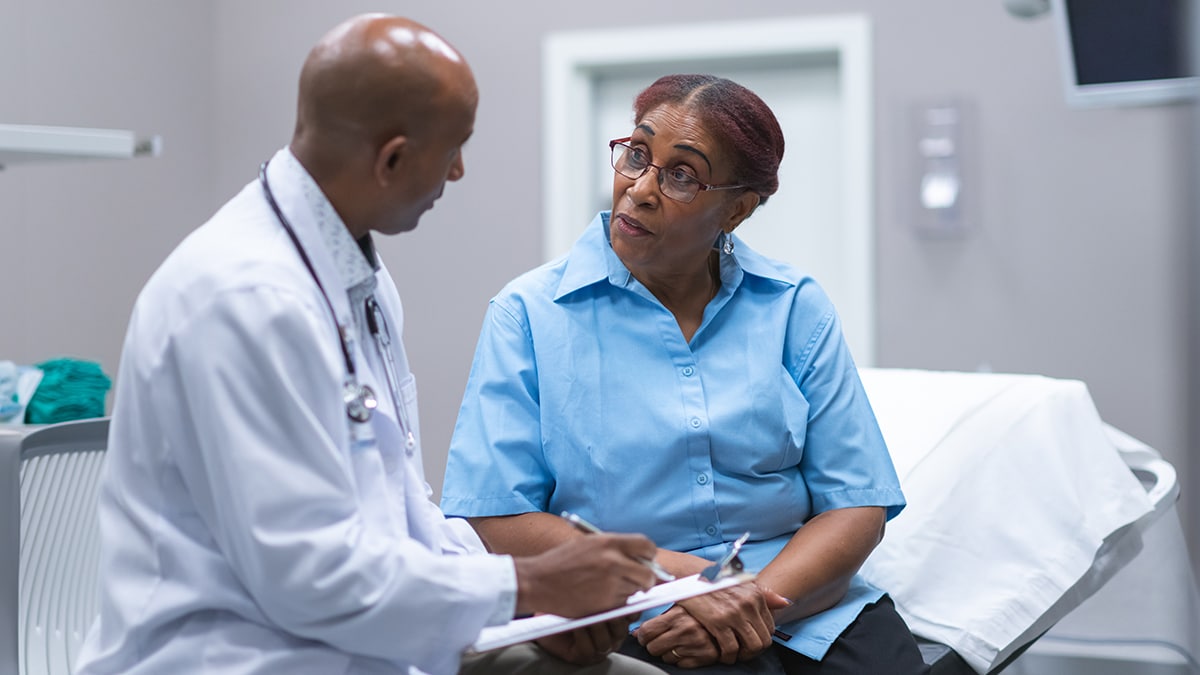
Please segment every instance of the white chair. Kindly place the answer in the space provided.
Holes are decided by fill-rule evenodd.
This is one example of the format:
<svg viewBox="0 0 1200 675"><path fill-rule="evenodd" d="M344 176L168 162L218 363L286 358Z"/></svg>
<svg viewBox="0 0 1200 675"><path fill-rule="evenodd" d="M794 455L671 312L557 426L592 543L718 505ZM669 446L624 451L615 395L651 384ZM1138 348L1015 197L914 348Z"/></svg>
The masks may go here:
<svg viewBox="0 0 1200 675"><path fill-rule="evenodd" d="M14 427L0 430L0 631L0 675L66 675L72 672L72 663L97 612L96 574L99 540L96 521L97 487L107 441L108 417L36 427Z"/></svg>

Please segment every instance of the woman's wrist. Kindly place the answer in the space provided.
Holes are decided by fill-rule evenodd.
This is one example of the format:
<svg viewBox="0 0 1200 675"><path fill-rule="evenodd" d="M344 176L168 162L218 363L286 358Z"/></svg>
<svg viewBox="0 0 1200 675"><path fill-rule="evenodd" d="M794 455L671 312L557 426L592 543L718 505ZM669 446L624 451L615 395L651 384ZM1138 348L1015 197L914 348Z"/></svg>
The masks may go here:
<svg viewBox="0 0 1200 675"><path fill-rule="evenodd" d="M678 578L695 575L711 564L711 562L703 558L690 554L659 548L655 560L663 567Z"/></svg>

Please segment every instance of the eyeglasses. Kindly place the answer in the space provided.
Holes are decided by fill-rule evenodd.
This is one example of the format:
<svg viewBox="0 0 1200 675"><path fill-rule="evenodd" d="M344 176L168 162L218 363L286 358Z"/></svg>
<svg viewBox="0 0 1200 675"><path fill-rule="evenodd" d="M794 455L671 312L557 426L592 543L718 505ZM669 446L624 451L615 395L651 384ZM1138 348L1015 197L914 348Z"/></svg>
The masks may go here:
<svg viewBox="0 0 1200 675"><path fill-rule="evenodd" d="M673 200L684 203L690 203L700 191L736 189L747 187L743 185L711 185L703 183L681 168L667 168L651 163L649 153L643 148L626 144L632 137L610 140L611 164L616 172L629 179L637 180L651 168L657 169L659 188L663 195Z"/></svg>

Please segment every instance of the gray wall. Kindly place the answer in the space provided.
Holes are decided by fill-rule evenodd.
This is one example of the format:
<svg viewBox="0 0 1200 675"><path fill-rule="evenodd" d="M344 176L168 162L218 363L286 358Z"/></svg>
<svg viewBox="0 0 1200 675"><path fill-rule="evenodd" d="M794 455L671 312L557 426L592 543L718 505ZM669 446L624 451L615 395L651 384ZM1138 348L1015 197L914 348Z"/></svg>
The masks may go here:
<svg viewBox="0 0 1200 675"><path fill-rule="evenodd" d="M133 129L165 136L166 154L152 161L90 161L10 166L0 174L0 296L5 315L0 319L0 358L28 364L58 355L97 360L114 376L124 329L134 298L148 276L183 235L209 214L215 202L212 184L215 129L212 96L216 88L213 66L213 10L204 3L165 3L114 0L103 2L0 2L0 123Z"/></svg>
<svg viewBox="0 0 1200 675"><path fill-rule="evenodd" d="M28 363L61 353L97 359L114 374L125 321L137 290L168 249L253 175L258 163L287 141L292 127L297 69L311 43L333 24L354 12L380 9L408 14L438 29L473 61L482 96L475 136L466 149L467 174L413 232L380 244L407 303L406 341L419 381L429 479L438 491L447 444L486 300L508 279L540 261L540 152L512 153L513 142L537 147L541 137L540 42L549 31L679 21L678 3L529 1L523 3L270 1L47 3L19 0L0 7L0 121L123 127L164 134L168 148L159 160L16 168L0 173L0 224L9 316L0 330L0 357ZM851 0L689 1L687 21L858 12L870 15L874 29L879 366L1030 372L1085 380L1105 420L1155 446L1186 471L1188 440L1187 340L1191 111L1187 106L1072 110L1064 104L1052 21L1020 21L1007 16L1001 2ZM962 99L976 111L968 136L979 191L966 236L934 242L915 235L908 223L913 172L909 118L917 102Z"/></svg>

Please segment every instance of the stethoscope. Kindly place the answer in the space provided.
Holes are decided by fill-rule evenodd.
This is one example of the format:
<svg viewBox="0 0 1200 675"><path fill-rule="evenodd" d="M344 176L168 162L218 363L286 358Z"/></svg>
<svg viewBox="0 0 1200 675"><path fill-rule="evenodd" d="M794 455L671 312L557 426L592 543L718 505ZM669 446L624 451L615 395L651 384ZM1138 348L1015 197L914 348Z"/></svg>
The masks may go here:
<svg viewBox="0 0 1200 675"><path fill-rule="evenodd" d="M298 236L276 201L267 179L267 169L269 162L264 162L260 168L259 177L267 202L288 235L321 294L335 323L346 368L346 376L343 383L342 393L347 415L350 420L359 424L368 422L378 405L378 398L369 386L358 381L348 330L339 320L336 310ZM389 329L382 311L374 297L370 295L365 302L366 315L368 327L384 360L385 373L407 450L415 448L415 439L406 413L400 401Z"/></svg>

